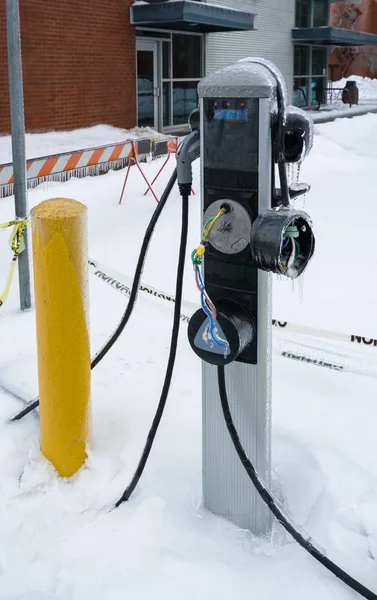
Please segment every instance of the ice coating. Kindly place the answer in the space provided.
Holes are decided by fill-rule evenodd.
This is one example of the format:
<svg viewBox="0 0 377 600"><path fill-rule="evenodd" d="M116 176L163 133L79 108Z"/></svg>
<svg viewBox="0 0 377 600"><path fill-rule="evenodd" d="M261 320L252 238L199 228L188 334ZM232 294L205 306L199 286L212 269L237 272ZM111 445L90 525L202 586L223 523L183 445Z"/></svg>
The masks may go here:
<svg viewBox="0 0 377 600"><path fill-rule="evenodd" d="M309 142L307 146L305 142L305 136L304 139L304 147L302 155L298 163L301 164L306 157L307 157L311 150L313 146L314 130L314 122L311 116L306 112L300 108L289 104L288 109L288 113L302 116L308 123L309 127Z"/></svg>
<svg viewBox="0 0 377 600"><path fill-rule="evenodd" d="M200 97L235 97L264 98L270 98L274 97L276 93L277 81L273 73L263 65L255 62L240 62L229 65L209 74L201 80L198 86L198 92Z"/></svg>
<svg viewBox="0 0 377 600"><path fill-rule="evenodd" d="M283 106L284 122L286 117L286 107L288 103L288 95L287 90L286 83L283 76L281 72L275 64L268 60L261 57L248 57L238 61L238 63L251 63L258 64L263 66L272 74L274 78L281 90L283 102Z"/></svg>

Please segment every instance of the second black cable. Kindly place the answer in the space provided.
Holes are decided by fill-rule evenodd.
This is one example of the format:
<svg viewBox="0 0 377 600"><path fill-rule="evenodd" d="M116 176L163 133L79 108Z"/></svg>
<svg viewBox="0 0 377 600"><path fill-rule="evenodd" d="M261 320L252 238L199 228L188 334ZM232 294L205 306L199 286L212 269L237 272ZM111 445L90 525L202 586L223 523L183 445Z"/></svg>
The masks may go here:
<svg viewBox="0 0 377 600"><path fill-rule="evenodd" d="M128 501L130 497L137 485L141 477L145 467L156 435L164 412L169 391L174 368L176 356L180 323L184 270L188 228L188 206L189 200L188 195L182 195L182 215L181 236L177 272L174 312L169 355L163 387L158 405L139 463L130 483L127 487L122 495L116 503L114 507L119 507L124 501Z"/></svg>

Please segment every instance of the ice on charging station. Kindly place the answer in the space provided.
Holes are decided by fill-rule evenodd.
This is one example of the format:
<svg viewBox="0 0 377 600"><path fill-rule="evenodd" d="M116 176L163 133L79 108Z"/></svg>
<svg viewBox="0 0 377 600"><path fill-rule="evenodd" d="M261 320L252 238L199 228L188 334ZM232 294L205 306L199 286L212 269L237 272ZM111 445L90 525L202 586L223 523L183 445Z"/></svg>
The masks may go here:
<svg viewBox="0 0 377 600"><path fill-rule="evenodd" d="M286 174L286 163L300 160L304 149L303 136L310 137L306 116L288 113L285 83L276 67L267 60L249 58L211 73L200 82L198 87L201 117L201 172L202 186L204 281L199 281L203 309L196 312L190 320L188 334L192 349L203 359L203 503L206 508L257 534L269 531L271 524L271 515L251 483L234 449L224 422L219 395L219 376L213 366L224 367L234 423L246 452L267 486L271 480L271 273L275 271L293 279L305 269L314 251L314 240L308 215L293 210L286 200L289 193L286 178L277 191L272 163L274 158ZM203 335L215 329L215 320L229 346L229 352L224 354L216 337L212 335L212 348L207 347L210 340L203 340ZM284 130L292 143L284 156L280 134ZM194 265L202 260L193 252Z"/></svg>

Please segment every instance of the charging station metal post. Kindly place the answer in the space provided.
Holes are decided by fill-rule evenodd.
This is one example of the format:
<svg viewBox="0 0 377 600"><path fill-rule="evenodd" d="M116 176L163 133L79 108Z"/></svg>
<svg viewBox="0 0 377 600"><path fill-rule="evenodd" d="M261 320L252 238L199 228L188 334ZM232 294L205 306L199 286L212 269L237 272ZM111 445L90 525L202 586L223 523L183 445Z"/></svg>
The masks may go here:
<svg viewBox="0 0 377 600"><path fill-rule="evenodd" d="M229 227L229 244L225 254L210 245L204 259L204 279L206 288L215 304L225 295L242 303L254 316L255 338L244 358L226 366L227 384L234 422L246 451L264 481L270 486L271 469L271 274L256 268L250 260L248 230L253 219L261 212L271 208L272 168L271 125L272 104L276 94L276 79L262 65L250 63L238 63L206 76L198 86L201 113L202 201L203 214L208 214L211 204L219 204L218 200L234 200L249 213L251 220L243 219L244 232L237 231L233 222ZM216 368L203 360L203 500L205 508L256 534L266 533L271 528L271 516L251 484L234 449L224 422L220 404Z"/></svg>

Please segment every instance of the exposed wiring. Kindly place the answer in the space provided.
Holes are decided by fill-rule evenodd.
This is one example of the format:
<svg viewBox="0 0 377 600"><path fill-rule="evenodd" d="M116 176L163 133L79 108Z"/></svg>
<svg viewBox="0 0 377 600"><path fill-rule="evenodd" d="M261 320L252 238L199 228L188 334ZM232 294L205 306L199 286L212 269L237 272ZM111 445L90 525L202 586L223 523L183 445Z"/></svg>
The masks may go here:
<svg viewBox="0 0 377 600"><path fill-rule="evenodd" d="M285 240L283 244L283 249L286 248L286 247L288 244L290 240L291 239L287 237L286 239L285 237Z"/></svg>
<svg viewBox="0 0 377 600"><path fill-rule="evenodd" d="M301 250L300 245L297 239L300 235L298 227L295 225L291 225L286 228L284 234L281 255L281 261L286 274L288 273L288 271L294 267L294 264Z"/></svg>
<svg viewBox="0 0 377 600"><path fill-rule="evenodd" d="M226 213L230 211L226 208L222 206L215 216L207 220L203 227L202 241L198 247L192 252L191 257L195 275L195 279L196 285L201 295L201 306L208 318L209 322L203 334L203 339L207 342L210 338L218 346L224 348L224 354L226 357L229 346L227 339L223 339L218 335L217 318L217 314L216 309L207 292L200 271L200 267L202 264L205 251L209 241L209 235L214 225L219 218Z"/></svg>
<svg viewBox="0 0 377 600"><path fill-rule="evenodd" d="M209 323L206 328L204 332L203 337L206 342L208 341L210 335L212 341L219 346L224 348L224 354L226 357L229 346L229 344L227 340L220 337L218 333L218 329L216 325L217 319L217 314L216 310L214 306L209 298L204 286L199 267L196 267L201 289L204 291L201 295L201 303L203 311L207 314L209 319ZM207 296L208 300L213 308L212 314L208 309L207 304L207 300L205 300L205 295Z"/></svg>
<svg viewBox="0 0 377 600"><path fill-rule="evenodd" d="M286 530L295 540L304 549L327 569L352 589L368 600L377 600L377 595L351 576L336 564L324 555L311 538L307 538L299 532L297 526L292 523L290 519L279 506L276 500L266 486L248 457L241 443L238 432L234 424L229 405L226 388L225 375L224 367L218 366L218 386L222 410L224 418L231 440L243 466L247 474L261 498L275 517Z"/></svg>
<svg viewBox="0 0 377 600"><path fill-rule="evenodd" d="M295 262L296 258L296 250L295 241L292 237L291 239L291 243L292 249L287 263L286 272L287 275L292 272L292 270L294 267Z"/></svg>

